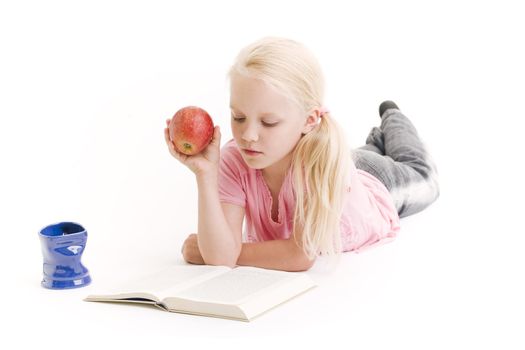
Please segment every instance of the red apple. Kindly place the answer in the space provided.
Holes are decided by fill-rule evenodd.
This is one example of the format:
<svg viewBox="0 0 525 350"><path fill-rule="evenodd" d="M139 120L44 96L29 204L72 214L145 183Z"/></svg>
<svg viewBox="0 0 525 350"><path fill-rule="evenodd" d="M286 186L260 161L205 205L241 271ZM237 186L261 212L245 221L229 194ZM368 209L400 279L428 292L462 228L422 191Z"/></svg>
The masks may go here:
<svg viewBox="0 0 525 350"><path fill-rule="evenodd" d="M213 136L214 128L213 122L209 114L204 110L198 107L192 106L187 106L177 111L170 122L169 127L169 135L177 150L182 153L188 155L194 155L200 153L211 141Z"/></svg>

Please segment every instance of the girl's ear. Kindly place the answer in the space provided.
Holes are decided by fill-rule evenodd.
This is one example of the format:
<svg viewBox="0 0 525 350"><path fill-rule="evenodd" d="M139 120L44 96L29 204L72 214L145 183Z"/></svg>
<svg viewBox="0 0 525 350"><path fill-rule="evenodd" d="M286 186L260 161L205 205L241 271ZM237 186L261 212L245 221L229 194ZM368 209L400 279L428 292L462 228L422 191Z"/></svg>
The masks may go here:
<svg viewBox="0 0 525 350"><path fill-rule="evenodd" d="M311 111L306 119L306 121L304 125L302 133L303 135L308 133L312 131L317 125L320 121L321 116L321 112L319 108L316 108L312 110Z"/></svg>

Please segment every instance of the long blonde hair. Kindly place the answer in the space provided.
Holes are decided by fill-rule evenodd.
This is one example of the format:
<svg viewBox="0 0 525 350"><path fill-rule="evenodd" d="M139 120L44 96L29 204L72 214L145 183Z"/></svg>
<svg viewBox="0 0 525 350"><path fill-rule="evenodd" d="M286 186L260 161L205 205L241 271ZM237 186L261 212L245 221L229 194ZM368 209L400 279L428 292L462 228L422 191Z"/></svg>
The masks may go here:
<svg viewBox="0 0 525 350"><path fill-rule="evenodd" d="M350 155L341 129L329 113L324 113L319 124L311 131L303 136L295 147L292 160L293 186L296 201L293 228L294 236L296 240L300 229L302 239L300 245L311 260L318 254L332 255L341 251L340 220L344 202L345 193L349 188L348 178ZM294 102L308 115L313 109L323 107L324 89L324 80L321 68L317 60L305 46L293 40L275 37L264 37L241 50L229 72L229 78L235 72L259 79L269 83Z"/></svg>

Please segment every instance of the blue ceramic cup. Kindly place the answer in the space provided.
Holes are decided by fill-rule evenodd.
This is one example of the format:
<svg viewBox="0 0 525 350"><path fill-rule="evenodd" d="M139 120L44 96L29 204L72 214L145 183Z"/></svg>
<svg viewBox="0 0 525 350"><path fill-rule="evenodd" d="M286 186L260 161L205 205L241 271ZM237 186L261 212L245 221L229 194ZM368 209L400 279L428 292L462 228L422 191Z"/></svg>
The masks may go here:
<svg viewBox="0 0 525 350"><path fill-rule="evenodd" d="M81 225L71 222L62 222L44 227L39 233L43 257L43 279L41 283L43 287L51 289L65 289L82 287L88 285L91 281L88 269L81 262L81 257L86 245L87 237L87 232Z"/></svg>

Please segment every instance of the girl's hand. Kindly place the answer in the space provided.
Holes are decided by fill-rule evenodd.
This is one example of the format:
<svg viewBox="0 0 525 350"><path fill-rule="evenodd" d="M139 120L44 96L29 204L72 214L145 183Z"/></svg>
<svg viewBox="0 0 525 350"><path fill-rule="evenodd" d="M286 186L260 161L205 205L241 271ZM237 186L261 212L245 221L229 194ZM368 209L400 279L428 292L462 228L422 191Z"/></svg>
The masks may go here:
<svg viewBox="0 0 525 350"><path fill-rule="evenodd" d="M166 127L164 130L164 135L166 143L169 149L170 154L186 166L197 175L201 175L203 174L217 171L220 157L220 140L221 138L220 129L218 125L214 127L214 131L212 140L206 148L198 154L191 156L186 155L178 151L175 147L174 143L170 140L168 127L171 119L166 119Z"/></svg>
<svg viewBox="0 0 525 350"><path fill-rule="evenodd" d="M190 234L183 244L181 252L185 261L192 264L197 264L201 265L205 264L204 259L203 259L199 249L198 244L197 234Z"/></svg>

